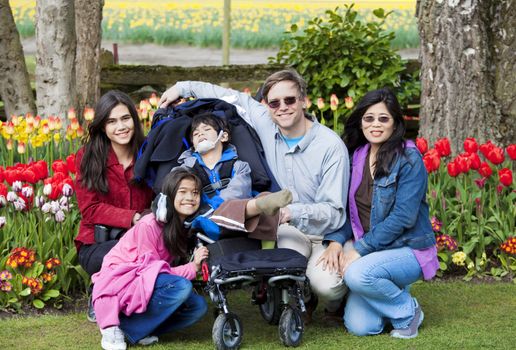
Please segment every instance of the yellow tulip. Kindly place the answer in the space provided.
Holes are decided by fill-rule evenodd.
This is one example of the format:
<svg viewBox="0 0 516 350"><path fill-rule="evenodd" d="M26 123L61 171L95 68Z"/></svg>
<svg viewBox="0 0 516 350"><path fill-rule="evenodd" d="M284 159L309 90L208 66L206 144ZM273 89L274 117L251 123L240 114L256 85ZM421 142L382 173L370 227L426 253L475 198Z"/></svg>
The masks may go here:
<svg viewBox="0 0 516 350"><path fill-rule="evenodd" d="M332 111L333 111L337 110L339 102L339 101L338 97L334 94L333 93L330 97L330 107Z"/></svg>

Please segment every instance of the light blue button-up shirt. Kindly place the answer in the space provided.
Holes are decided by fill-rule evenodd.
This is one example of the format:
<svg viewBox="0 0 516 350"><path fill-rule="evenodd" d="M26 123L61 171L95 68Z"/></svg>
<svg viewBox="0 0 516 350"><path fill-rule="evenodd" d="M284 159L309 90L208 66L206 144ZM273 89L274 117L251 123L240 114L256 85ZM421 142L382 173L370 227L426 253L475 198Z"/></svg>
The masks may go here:
<svg viewBox="0 0 516 350"><path fill-rule="evenodd" d="M267 162L273 175L282 189L289 189L293 196L293 203L288 206L292 216L290 223L306 234L323 236L340 228L346 220L346 202L349 180L349 162L348 151L339 136L331 130L315 121L298 144L291 148L288 147L280 132L278 127L272 120L266 107L246 94L207 83L206 82L177 82L177 88L182 97L213 98L233 97L235 105L242 107L240 112L245 120L255 129L261 140Z"/></svg>

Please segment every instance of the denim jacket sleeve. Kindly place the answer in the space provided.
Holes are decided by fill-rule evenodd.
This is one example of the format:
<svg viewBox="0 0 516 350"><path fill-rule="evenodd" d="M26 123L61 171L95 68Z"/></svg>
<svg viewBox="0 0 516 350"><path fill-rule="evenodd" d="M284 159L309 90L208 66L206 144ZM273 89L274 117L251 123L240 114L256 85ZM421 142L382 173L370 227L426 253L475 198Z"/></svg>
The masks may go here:
<svg viewBox="0 0 516 350"><path fill-rule="evenodd" d="M363 256L375 251L383 250L390 245L405 232L406 229L414 226L418 217L419 208L426 194L428 176L421 157L418 152L409 151L407 154L408 159L402 156L400 161L402 162L397 177L397 184L394 203L392 208L382 221L375 225L359 240L354 243L354 247L361 256Z"/></svg>
<svg viewBox="0 0 516 350"><path fill-rule="evenodd" d="M349 219L349 215L348 215L344 224L341 228L333 232L325 234L323 240L323 245L327 246L330 242L334 241L340 243L343 247L345 243L346 242L353 238L353 234L351 226Z"/></svg>

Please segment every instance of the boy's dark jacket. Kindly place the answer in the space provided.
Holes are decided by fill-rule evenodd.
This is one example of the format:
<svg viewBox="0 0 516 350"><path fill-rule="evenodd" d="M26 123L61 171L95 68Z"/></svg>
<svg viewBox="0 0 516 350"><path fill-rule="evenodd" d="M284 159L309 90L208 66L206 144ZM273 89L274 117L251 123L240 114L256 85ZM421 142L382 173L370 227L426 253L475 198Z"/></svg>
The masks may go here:
<svg viewBox="0 0 516 350"><path fill-rule="evenodd" d="M234 106L222 100L206 98L186 102L180 105L156 110L153 119L153 126L140 150L134 168L134 176L137 181L145 180L153 189L156 194L160 192L163 178L175 167L179 165L178 159L181 154L190 147L189 141L191 118L197 114L209 111L218 116L225 119L230 129L231 143L237 148L240 159L249 163L251 168L252 186L253 190L258 192L279 190L277 183L274 179L267 165L261 143L256 133L238 114Z"/></svg>

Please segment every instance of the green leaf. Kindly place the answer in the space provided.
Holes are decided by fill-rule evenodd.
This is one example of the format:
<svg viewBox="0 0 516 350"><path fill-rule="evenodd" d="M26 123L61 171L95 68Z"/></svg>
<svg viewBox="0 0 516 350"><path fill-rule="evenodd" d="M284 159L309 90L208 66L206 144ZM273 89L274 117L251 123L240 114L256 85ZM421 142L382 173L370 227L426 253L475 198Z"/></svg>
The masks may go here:
<svg viewBox="0 0 516 350"><path fill-rule="evenodd" d="M59 290L52 289L45 291L43 294L43 296L50 298L55 298L59 296L60 294Z"/></svg>
<svg viewBox="0 0 516 350"><path fill-rule="evenodd" d="M443 262L439 262L440 270L444 271L447 270L447 264Z"/></svg>
<svg viewBox="0 0 516 350"><path fill-rule="evenodd" d="M298 27L297 24L292 24L290 28L291 32L294 33L298 31Z"/></svg>
<svg viewBox="0 0 516 350"><path fill-rule="evenodd" d="M38 299L34 299L32 303L35 308L40 309L44 308L45 304L42 300Z"/></svg>
<svg viewBox="0 0 516 350"><path fill-rule="evenodd" d="M31 291L29 287L26 288L18 293L18 295L22 296L26 296L30 295Z"/></svg>
<svg viewBox="0 0 516 350"><path fill-rule="evenodd" d="M381 19L383 19L385 16L385 10L383 8L379 8L374 10L373 9L373 14L377 17Z"/></svg>

